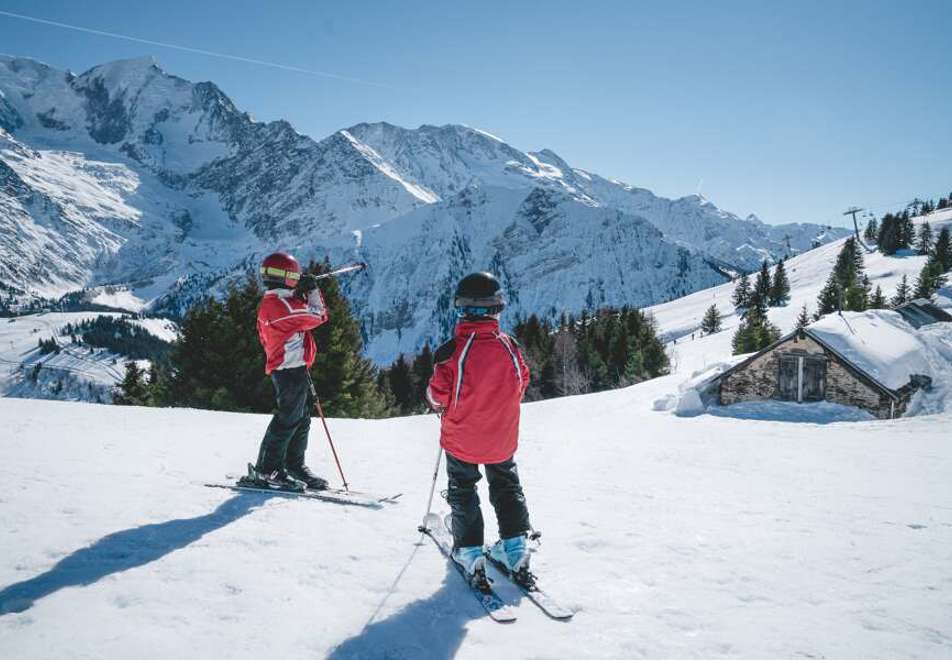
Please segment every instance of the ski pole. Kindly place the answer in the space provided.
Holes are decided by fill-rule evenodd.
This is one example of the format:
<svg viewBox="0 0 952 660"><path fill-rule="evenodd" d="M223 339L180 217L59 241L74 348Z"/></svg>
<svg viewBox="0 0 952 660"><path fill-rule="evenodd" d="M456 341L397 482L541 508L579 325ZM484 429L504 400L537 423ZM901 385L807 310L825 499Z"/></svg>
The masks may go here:
<svg viewBox="0 0 952 660"><path fill-rule="evenodd" d="M342 468L337 452L330 433L322 407L313 382L310 378L310 374L308 374L309 381L312 394L315 400L315 407L319 413L337 468L343 483L344 491L349 493L349 488L345 477Z"/></svg>
<svg viewBox="0 0 952 660"><path fill-rule="evenodd" d="M341 267L326 273L320 274L314 276L315 279L324 279L338 276L349 272L360 271L367 268L367 264L363 262L359 262L347 266Z"/></svg>
<svg viewBox="0 0 952 660"><path fill-rule="evenodd" d="M435 488L443 453L443 449L441 445L438 445L438 454L431 485L426 513L423 520L423 524L419 527L419 531L424 532L426 529L426 525L432 510L432 502L435 491Z"/></svg>

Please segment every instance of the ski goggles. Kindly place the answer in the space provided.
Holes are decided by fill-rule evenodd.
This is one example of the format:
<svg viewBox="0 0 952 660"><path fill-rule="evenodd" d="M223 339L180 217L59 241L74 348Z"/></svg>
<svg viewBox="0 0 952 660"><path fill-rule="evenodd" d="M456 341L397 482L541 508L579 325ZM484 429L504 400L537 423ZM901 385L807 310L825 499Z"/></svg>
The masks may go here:
<svg viewBox="0 0 952 660"><path fill-rule="evenodd" d="M457 308L457 314L460 318L471 317L491 317L496 318L500 315L504 308L504 305L494 305L492 306L465 306Z"/></svg>
<svg viewBox="0 0 952 660"><path fill-rule="evenodd" d="M273 267L261 267L260 272L263 277L275 277L287 280L292 280L296 281L300 279L301 275L299 272L289 271Z"/></svg>

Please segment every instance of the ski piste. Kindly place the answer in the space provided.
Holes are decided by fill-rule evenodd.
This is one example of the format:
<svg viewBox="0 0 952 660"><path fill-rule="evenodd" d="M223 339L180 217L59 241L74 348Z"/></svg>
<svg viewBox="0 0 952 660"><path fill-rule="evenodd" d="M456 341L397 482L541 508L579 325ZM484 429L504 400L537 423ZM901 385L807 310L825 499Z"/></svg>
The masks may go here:
<svg viewBox="0 0 952 660"><path fill-rule="evenodd" d="M359 506L374 509L380 509L386 504L394 504L402 494L401 493L386 497L380 497L356 491L345 491L341 489L337 489L294 491L242 485L235 483L205 483L206 487L227 489L238 492L261 493L296 498L311 499L344 505Z"/></svg>
<svg viewBox="0 0 952 660"><path fill-rule="evenodd" d="M502 623L511 623L518 619L512 610L495 592L491 587L487 586L486 590L480 589L471 582L463 567L452 559L452 546L438 516L433 516L418 527L418 531L431 538L440 551L456 569L467 586L493 620ZM432 524L434 519L437 524Z"/></svg>
<svg viewBox="0 0 952 660"><path fill-rule="evenodd" d="M514 576L505 565L493 558L488 549L484 553L487 559L498 571L504 575L528 598L548 616L553 619L561 621L567 621L573 617L574 612L562 606L535 584L528 586L517 581Z"/></svg>

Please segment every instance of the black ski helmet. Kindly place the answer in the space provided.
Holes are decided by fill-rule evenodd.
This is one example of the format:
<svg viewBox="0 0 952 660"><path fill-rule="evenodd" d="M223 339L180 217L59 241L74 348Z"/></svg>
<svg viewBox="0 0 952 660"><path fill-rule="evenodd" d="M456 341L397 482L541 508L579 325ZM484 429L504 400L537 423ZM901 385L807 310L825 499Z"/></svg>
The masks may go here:
<svg viewBox="0 0 952 660"><path fill-rule="evenodd" d="M474 272L461 279L457 286L454 304L461 316L491 316L498 315L504 308L505 302L501 292L501 286L497 278L489 272Z"/></svg>

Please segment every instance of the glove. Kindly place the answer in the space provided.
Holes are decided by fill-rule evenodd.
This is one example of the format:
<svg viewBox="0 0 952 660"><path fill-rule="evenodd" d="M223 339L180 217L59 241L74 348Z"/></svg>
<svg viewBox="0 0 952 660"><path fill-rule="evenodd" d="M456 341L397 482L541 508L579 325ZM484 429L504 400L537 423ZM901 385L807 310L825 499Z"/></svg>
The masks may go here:
<svg viewBox="0 0 952 660"><path fill-rule="evenodd" d="M318 278L312 274L303 274L300 278L294 290L295 295L300 298L306 300L310 292L318 288Z"/></svg>

